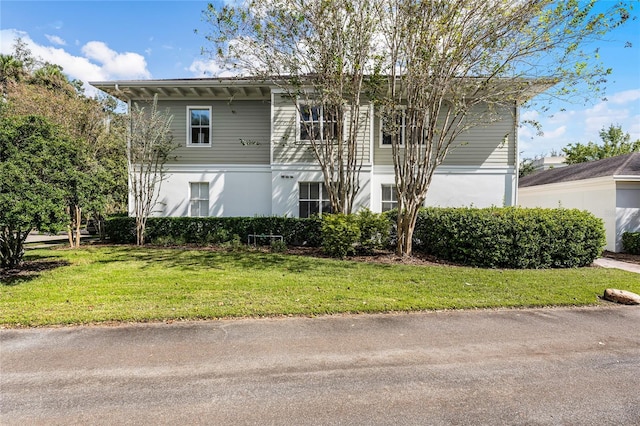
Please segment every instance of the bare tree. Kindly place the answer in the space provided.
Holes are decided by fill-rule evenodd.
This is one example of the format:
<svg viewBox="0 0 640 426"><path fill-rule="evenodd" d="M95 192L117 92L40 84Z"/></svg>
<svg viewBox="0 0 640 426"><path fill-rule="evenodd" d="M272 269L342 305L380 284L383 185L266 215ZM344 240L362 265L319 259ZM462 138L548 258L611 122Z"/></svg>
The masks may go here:
<svg viewBox="0 0 640 426"><path fill-rule="evenodd" d="M170 128L173 116L158 110L157 105L157 97L154 98L149 110L135 103L130 114L130 123L127 148L127 157L130 192L133 203L133 211L136 221L136 245L143 245L145 240L145 230L147 218L151 215L157 203L162 181L166 178L165 165L172 151L176 148Z"/></svg>
<svg viewBox="0 0 640 426"><path fill-rule="evenodd" d="M308 143L323 173L324 181L334 212L351 213L356 196L360 188L360 173L365 156L364 145L359 138L370 122L368 106L363 107L361 100L368 81L366 72L372 61L371 55L377 16L374 2L369 0L337 0L333 1L315 0L254 0L240 6L225 6L219 10L209 6L204 16L212 24L212 33L206 37L213 44L213 48L205 50L221 59L227 67L275 83L293 103L301 120L296 143Z"/></svg>

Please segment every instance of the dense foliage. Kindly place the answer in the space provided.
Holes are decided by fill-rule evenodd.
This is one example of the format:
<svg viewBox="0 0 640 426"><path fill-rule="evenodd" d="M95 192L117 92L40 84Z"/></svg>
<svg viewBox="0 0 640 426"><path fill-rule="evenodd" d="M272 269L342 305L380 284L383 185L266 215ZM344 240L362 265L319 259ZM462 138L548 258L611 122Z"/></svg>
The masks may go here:
<svg viewBox="0 0 640 426"><path fill-rule="evenodd" d="M74 181L74 172L71 159L75 157L77 149L75 143L56 126L43 118L34 116L24 117L1 117L0 123L0 267L14 267L20 265L24 253L23 244L30 231L36 228L42 231L55 231L61 229L66 222L65 205L71 191L70 183Z"/></svg>
<svg viewBox="0 0 640 426"><path fill-rule="evenodd" d="M640 232L625 232L622 236L623 250L628 253L633 254L640 254Z"/></svg>
<svg viewBox="0 0 640 426"><path fill-rule="evenodd" d="M458 263L483 267L508 268L537 268L580 267L590 265L601 253L606 240L602 221L590 213L573 209L471 208L427 208L421 209L414 236L416 250Z"/></svg>
<svg viewBox="0 0 640 426"><path fill-rule="evenodd" d="M236 238L246 242L249 235L257 235L257 243L269 243L268 235L281 235L285 243L298 246L311 246L316 247L320 245L320 230L321 222L319 218L304 219L281 217L203 217L199 218L185 217L152 217L147 220L145 233L148 241L154 242L161 238L169 237L176 241L193 244L217 244L231 241ZM135 217L114 217L106 220L106 234L113 243L136 243Z"/></svg>
<svg viewBox="0 0 640 426"><path fill-rule="evenodd" d="M587 266L602 253L605 237L602 221L587 212L571 209L473 208L425 208L420 211L414 236L414 246L417 251L461 264L481 267L525 269L530 268L558 268ZM246 242L249 235L258 235L258 243L269 244L269 234L281 235L286 244L320 247L329 255L342 258L354 254L371 254L374 250L388 248L390 241L389 231L394 228L396 211L378 215L365 210L353 215L336 214L306 219L280 217L178 218L150 218L147 227L147 239L162 245L170 243L185 244L219 244L231 241ZM119 217L107 220L107 233L113 243L135 243L135 218Z"/></svg>
<svg viewBox="0 0 640 426"><path fill-rule="evenodd" d="M599 133L602 143L589 142L586 144L579 143L571 144L561 150L566 157L565 163L569 164L574 164L597 160L627 154L634 152L640 152L640 139L633 142L631 140L630 134L623 132L621 126L611 124L608 129L602 128Z"/></svg>

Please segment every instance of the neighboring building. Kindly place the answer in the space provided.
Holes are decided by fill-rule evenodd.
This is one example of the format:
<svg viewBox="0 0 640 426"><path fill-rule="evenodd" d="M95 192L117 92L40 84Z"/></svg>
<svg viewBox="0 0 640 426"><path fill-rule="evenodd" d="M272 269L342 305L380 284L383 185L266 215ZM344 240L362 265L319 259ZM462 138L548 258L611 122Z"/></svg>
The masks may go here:
<svg viewBox="0 0 640 426"><path fill-rule="evenodd" d="M562 156L551 156L549 157L545 157L536 159L531 162L534 171L553 169L552 168L564 167L568 165L564 161L566 161L566 157Z"/></svg>
<svg viewBox="0 0 640 426"><path fill-rule="evenodd" d="M604 221L607 241L606 249L618 252L622 250L621 236L625 232L640 232L640 152L625 155L538 172L521 178L519 182L519 204L524 207L567 208L575 208L589 211Z"/></svg>
<svg viewBox="0 0 640 426"><path fill-rule="evenodd" d="M173 115L172 132L179 147L175 152L175 159L167 164L168 178L162 185L157 215L168 216L230 216L283 215L301 217L325 210L329 202L322 190L323 177L301 129L300 120L323 120L321 111L301 117L292 99L273 84L248 78L216 79L200 79L96 82L92 85L128 103L147 102L157 95L160 110L166 108ZM435 172L425 204L437 206L471 206L514 205L516 201L517 169L517 130L518 104L501 110L502 119L462 134L442 165ZM373 104L364 101L359 132L364 159L360 177L361 189L355 205L377 212L395 207L394 174L391 147L381 131L380 120ZM528 96L533 96L550 86L531 82Z"/></svg>

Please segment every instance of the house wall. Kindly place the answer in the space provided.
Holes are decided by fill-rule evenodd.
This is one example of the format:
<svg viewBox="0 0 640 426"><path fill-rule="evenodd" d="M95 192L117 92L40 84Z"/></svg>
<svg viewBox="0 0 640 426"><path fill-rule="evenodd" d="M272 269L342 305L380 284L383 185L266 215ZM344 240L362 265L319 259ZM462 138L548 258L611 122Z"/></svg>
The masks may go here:
<svg viewBox="0 0 640 426"><path fill-rule="evenodd" d="M289 96L277 92L272 95L273 110L272 145L272 160L274 164L316 164L317 162L310 142L299 141L299 124L298 113L295 103ZM360 109L359 127L358 131L359 153L362 157L362 163L367 164L371 163L370 139L372 110L368 104L364 103ZM346 123L350 122L349 114L345 118ZM345 132L349 131L347 123L345 127Z"/></svg>
<svg viewBox="0 0 640 426"><path fill-rule="evenodd" d="M442 166L514 166L516 162L516 146L515 107L500 107L498 111L499 120L484 125L479 125L460 134L452 145L444 161ZM381 146L380 118L376 115L374 121L373 145L374 149L374 164L378 166L393 165L392 150L390 146ZM477 117L482 117L486 109L481 106L476 106L471 113Z"/></svg>
<svg viewBox="0 0 640 426"><path fill-rule="evenodd" d="M219 217L246 216L266 216L271 215L271 170L269 166L202 165L170 165L167 169L167 178L162 184L159 202L154 212L153 216L190 216L190 182L209 182L209 216Z"/></svg>
<svg viewBox="0 0 640 426"><path fill-rule="evenodd" d="M616 227L617 223L616 190L615 182L612 177L603 177L583 180L519 188L519 205L523 207L561 208L575 208L588 211L603 220L606 234L606 250L617 251L617 234Z"/></svg>
<svg viewBox="0 0 640 426"><path fill-rule="evenodd" d="M481 208L495 206L508 206L515 204L515 169L510 167L498 167L490 168L463 166L446 166L442 165L436 170L425 202L425 206L445 207L476 207ZM395 185L394 167L384 166L377 166L372 174L371 199L371 210L375 212L381 212L381 203L382 185Z"/></svg>
<svg viewBox="0 0 640 426"><path fill-rule="evenodd" d="M235 164L268 165L270 161L270 146L271 106L269 100L242 100L226 101L195 98L188 100L160 100L157 107L161 111L165 110L173 116L171 127L174 142L179 146L173 153L170 163L177 164ZM211 121L212 142L210 146L187 146L187 108L190 106L211 107L212 113ZM240 140L251 141L251 144L243 145Z"/></svg>
<svg viewBox="0 0 640 426"><path fill-rule="evenodd" d="M616 188L616 251L623 251L622 240L622 234L625 232L640 232L640 180L638 181L616 181Z"/></svg>
<svg viewBox="0 0 640 426"><path fill-rule="evenodd" d="M189 182L209 182L209 216L240 216L275 215L298 216L299 182L323 182L323 177L309 144L297 142L298 120L296 107L290 98L274 91L269 99L235 100L231 101L200 98L159 101L160 109L166 108L174 116L171 129L179 147L174 153L175 157L168 165L167 179L162 183L161 195L154 215L167 216L190 216ZM504 108L500 121L471 130L460 137L458 142L467 144L451 151L446 160L436 171L425 204L435 206L473 206L480 207L513 205L515 201L516 169L516 133L512 109ZM395 183L390 149L379 147L380 125L371 105L364 104L361 110L359 136L363 158L363 165L360 175L360 190L354 208L367 207L374 211L381 211L381 186ZM208 147L187 147L187 110L189 106L212 107L212 144ZM242 145L241 139L258 143Z"/></svg>

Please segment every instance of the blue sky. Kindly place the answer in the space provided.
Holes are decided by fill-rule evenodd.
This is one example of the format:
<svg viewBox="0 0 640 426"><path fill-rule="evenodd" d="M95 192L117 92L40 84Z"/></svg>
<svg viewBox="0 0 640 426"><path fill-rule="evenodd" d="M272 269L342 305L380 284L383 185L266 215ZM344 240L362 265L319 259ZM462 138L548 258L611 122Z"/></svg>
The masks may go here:
<svg viewBox="0 0 640 426"><path fill-rule="evenodd" d="M12 53L15 37L22 37L36 57L61 65L70 77L88 81L201 77L215 75L220 71L215 62L201 55L201 48L207 44L203 35L194 33L195 29L206 32L207 25L202 21L202 12L208 2L192 1L20 1L3 0L0 4L0 53ZM598 130L611 124L620 124L634 139L640 139L640 17L606 36L608 41L599 43L602 61L614 70L606 86L606 102L598 99L587 105L556 102L552 107L553 118L533 110L522 111L522 117L537 119L542 125L544 136L538 136L531 128L520 128L519 147L523 157L532 157L558 151L569 143L594 141L599 142ZM634 1L633 17L640 14L640 2ZM624 47L626 42L631 42L633 47ZM610 0L599 0L604 5Z"/></svg>

